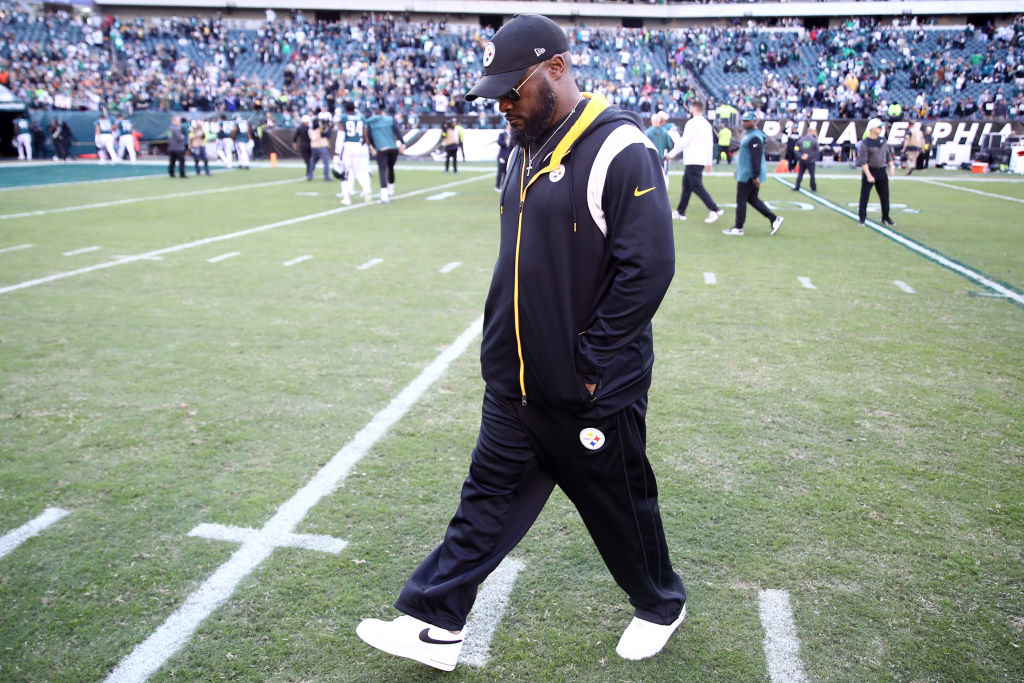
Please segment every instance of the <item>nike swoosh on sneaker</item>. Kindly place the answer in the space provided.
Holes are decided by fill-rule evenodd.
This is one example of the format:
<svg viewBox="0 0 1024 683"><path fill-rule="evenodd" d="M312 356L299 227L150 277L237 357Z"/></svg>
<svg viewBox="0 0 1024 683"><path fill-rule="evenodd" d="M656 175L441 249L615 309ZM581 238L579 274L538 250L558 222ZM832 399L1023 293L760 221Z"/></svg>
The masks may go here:
<svg viewBox="0 0 1024 683"><path fill-rule="evenodd" d="M429 634L429 628L424 628L419 634L419 640L423 643L444 645L461 643L463 639L444 641L446 640L439 640L432 638Z"/></svg>
<svg viewBox="0 0 1024 683"><path fill-rule="evenodd" d="M641 191L637 185L634 191L634 197L639 197L655 189L655 187L651 187Z"/></svg>

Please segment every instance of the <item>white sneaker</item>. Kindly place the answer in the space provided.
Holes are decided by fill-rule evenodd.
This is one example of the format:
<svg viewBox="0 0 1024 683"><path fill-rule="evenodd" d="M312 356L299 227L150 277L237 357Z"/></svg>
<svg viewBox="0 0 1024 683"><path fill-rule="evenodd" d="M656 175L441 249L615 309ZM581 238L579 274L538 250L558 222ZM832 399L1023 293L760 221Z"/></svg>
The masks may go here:
<svg viewBox="0 0 1024 683"><path fill-rule="evenodd" d="M666 625L657 624L635 617L624 632L616 648L616 652L624 659L633 660L638 660L650 657L660 652L674 632L684 620L686 615L685 603L679 616L672 624Z"/></svg>
<svg viewBox="0 0 1024 683"><path fill-rule="evenodd" d="M784 218L779 215L771 224L770 236L775 235L783 224Z"/></svg>
<svg viewBox="0 0 1024 683"><path fill-rule="evenodd" d="M716 222L720 217L724 215L724 210L719 210L717 211L710 211L708 218L703 222L710 224Z"/></svg>
<svg viewBox="0 0 1024 683"><path fill-rule="evenodd" d="M741 228L734 227L721 231L726 235L731 235L740 236L744 235L744 230Z"/></svg>
<svg viewBox="0 0 1024 683"><path fill-rule="evenodd" d="M392 621L384 621L376 619L365 619L358 626L356 630L358 636L368 644L389 654L411 659L444 671L451 671L455 668L465 638L465 628L458 634L452 634L448 630L435 627L411 616L403 615Z"/></svg>
<svg viewBox="0 0 1024 683"><path fill-rule="evenodd" d="M672 218L675 220L687 220L686 216L679 213L679 212L674 210L672 213Z"/></svg>
<svg viewBox="0 0 1024 683"><path fill-rule="evenodd" d="M350 197L345 196L341 200L341 204L342 204L347 206L352 204Z"/></svg>

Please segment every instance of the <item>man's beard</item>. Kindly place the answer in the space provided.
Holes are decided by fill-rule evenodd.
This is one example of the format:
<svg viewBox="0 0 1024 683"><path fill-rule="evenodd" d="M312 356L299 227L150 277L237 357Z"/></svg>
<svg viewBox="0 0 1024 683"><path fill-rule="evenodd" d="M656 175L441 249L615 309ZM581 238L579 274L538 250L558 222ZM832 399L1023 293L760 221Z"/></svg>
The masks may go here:
<svg viewBox="0 0 1024 683"><path fill-rule="evenodd" d="M523 129L511 128L511 137L513 143L525 148L536 143L547 130L554 114L558 100L548 81L541 80L539 84L539 97L540 107L533 115L526 119Z"/></svg>

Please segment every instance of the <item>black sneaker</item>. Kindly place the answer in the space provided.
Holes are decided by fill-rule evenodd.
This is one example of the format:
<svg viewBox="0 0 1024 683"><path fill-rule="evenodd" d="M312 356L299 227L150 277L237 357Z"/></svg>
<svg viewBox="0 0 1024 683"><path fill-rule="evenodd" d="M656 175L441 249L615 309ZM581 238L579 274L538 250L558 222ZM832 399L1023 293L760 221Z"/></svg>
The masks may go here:
<svg viewBox="0 0 1024 683"><path fill-rule="evenodd" d="M889 218L884 218L883 220L882 218L882 223L890 227L896 227L896 223L892 220Z"/></svg>

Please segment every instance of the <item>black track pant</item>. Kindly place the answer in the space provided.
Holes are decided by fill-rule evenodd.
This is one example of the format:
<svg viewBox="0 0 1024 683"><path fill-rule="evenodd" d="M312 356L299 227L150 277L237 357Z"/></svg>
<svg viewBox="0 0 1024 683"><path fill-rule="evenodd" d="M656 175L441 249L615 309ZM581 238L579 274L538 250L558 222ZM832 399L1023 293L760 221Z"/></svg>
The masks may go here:
<svg viewBox="0 0 1024 683"><path fill-rule="evenodd" d="M746 213L746 208L748 203L760 213L773 222L776 220L777 216L764 202L760 200L758 195L759 189L752 181L740 182L738 180L737 185L735 227L742 229L745 223Z"/></svg>
<svg viewBox="0 0 1024 683"><path fill-rule="evenodd" d="M170 177L174 177L175 173L175 166L177 165L180 177L185 178L185 153L183 149L182 151L172 151L168 152L169 158L168 170Z"/></svg>
<svg viewBox="0 0 1024 683"><path fill-rule="evenodd" d="M482 423L458 509L447 530L444 540L419 566L407 582L394 606L399 610L440 628L461 629L475 600L478 587L527 533L557 484L574 503L611 574L628 596L637 617L661 624L670 624L678 617L686 598L684 584L672 569L658 506L656 481L645 453L646 398L607 418L583 419L531 404L523 407L519 399L500 399L487 390L484 399ZM581 431L595 428L605 435L601 448L589 451L581 442Z"/></svg>
<svg viewBox="0 0 1024 683"><path fill-rule="evenodd" d="M394 184L395 180L394 169L399 153L397 148L388 148L384 149L378 149L376 157L377 159L380 188L386 188L389 184Z"/></svg>
<svg viewBox="0 0 1024 683"><path fill-rule="evenodd" d="M879 168L869 168L875 182L870 184L862 170L861 183L861 189L859 203L859 222L865 222L867 214L867 207L872 187L876 189L881 206L882 220L890 220L890 209L888 176L886 167Z"/></svg>
<svg viewBox="0 0 1024 683"><path fill-rule="evenodd" d="M798 168L797 178L795 184L795 189L799 189L805 171L809 173L810 190L817 192L816 184L815 171L816 162L809 159L807 160L799 160L797 164Z"/></svg>
<svg viewBox="0 0 1024 683"><path fill-rule="evenodd" d="M704 166L699 165L686 165L684 168L684 174L681 198L677 207L677 212L684 216L692 193L696 194L710 211L718 211L719 208L707 191L703 184L702 175Z"/></svg>

